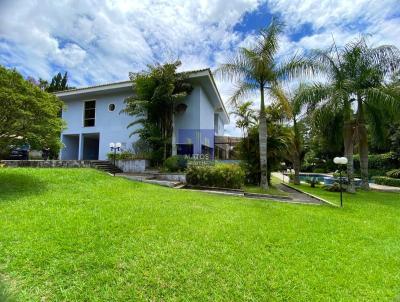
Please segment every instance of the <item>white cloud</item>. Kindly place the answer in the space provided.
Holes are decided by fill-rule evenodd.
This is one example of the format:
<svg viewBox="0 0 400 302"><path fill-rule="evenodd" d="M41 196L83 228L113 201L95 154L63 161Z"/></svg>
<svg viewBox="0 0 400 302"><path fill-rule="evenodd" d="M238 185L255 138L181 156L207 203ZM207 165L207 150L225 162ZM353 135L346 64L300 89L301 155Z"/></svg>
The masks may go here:
<svg viewBox="0 0 400 302"><path fill-rule="evenodd" d="M42 0L0 0L0 64L15 67L26 75L48 79L58 71L68 71L73 85L78 86L127 79L128 72L142 70L148 63L179 58L183 64L181 70L185 70L209 67L213 69L232 55L238 46L248 46L255 40L253 35L245 36L233 30L234 25L239 22L246 12L251 12L258 8L263 0L190 0L186 1L174 0L143 0L139 1L127 0L66 0L62 1ZM374 34L369 40L376 45L387 43L400 45L400 20L395 14L399 15L398 0L382 0L378 1L358 0L324 0L320 1L304 0L268 0L268 6L272 13L280 14L288 26L286 34L282 36L280 56L287 56L312 48L328 47L332 42L332 33L339 47L356 36L361 32ZM298 31L304 23L310 25L312 32L297 41L292 41L289 34ZM223 99L227 101L233 90L232 84L216 81ZM228 129L228 133L240 135L240 131L234 129L233 124ZM258 104L256 95L253 100Z"/></svg>

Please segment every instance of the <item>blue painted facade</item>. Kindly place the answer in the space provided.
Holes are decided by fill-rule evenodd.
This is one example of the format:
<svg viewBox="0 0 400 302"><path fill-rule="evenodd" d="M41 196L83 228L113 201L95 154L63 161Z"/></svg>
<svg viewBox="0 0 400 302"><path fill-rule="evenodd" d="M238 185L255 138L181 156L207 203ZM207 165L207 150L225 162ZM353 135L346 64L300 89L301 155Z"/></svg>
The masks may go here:
<svg viewBox="0 0 400 302"><path fill-rule="evenodd" d="M62 116L66 123L67 127L62 133L61 137L64 147L61 151L60 156L62 160L86 159L97 160L105 160L110 150L108 145L112 142L121 142L123 151L132 149L132 144L138 140L138 135L129 136L136 128L126 128L135 118L120 112L125 107L124 99L134 94L131 82L122 82L112 84L78 89L56 93L56 95L64 101L65 105ZM209 153L212 157L214 153L214 135L224 135L224 125L230 121L217 91L209 70L204 70L191 75L190 80L194 88L192 92L183 102L186 106L186 110L175 114L174 119L175 141L177 145L177 152L186 152L190 148L193 154ZM85 107L85 101L96 101L94 126L84 127ZM115 107L113 111L109 110Z"/></svg>

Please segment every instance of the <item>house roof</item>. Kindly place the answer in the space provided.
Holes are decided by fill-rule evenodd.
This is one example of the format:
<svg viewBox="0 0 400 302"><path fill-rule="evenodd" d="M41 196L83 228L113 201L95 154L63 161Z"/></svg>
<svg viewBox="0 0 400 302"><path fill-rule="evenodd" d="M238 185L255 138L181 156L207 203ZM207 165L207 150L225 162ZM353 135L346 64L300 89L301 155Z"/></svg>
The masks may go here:
<svg viewBox="0 0 400 302"><path fill-rule="evenodd" d="M123 89L130 89L133 85L132 81L128 80L129 81L122 81L102 84L83 87L60 91L53 93L62 99L65 98L65 99L79 95L84 94L92 93L109 92L115 91ZM204 77L208 78L210 82L209 83L220 105L223 112L223 118L225 123L229 123L229 115L227 112L221 97L218 90L213 76L210 68L204 68L206 69L201 69L189 71L185 71L188 75L189 79Z"/></svg>

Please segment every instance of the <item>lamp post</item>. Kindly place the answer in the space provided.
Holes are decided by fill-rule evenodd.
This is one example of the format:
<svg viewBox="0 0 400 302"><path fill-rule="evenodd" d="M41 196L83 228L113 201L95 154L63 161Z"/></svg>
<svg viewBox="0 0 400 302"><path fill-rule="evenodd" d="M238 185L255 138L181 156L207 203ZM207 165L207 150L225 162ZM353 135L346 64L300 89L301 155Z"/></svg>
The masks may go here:
<svg viewBox="0 0 400 302"><path fill-rule="evenodd" d="M339 171L340 179L339 177L340 191L340 206L343 207L342 188L342 171L340 165L345 165L349 162L348 161L346 157L335 157L333 161L334 161L334 163L339 165Z"/></svg>
<svg viewBox="0 0 400 302"><path fill-rule="evenodd" d="M285 169L286 165L286 163L285 162L281 162L282 170L282 179L283 183L285 183L284 178L285 177L284 174Z"/></svg>
<svg viewBox="0 0 400 302"><path fill-rule="evenodd" d="M116 152L119 151L120 151L121 147L121 143L117 142L118 143L110 143L109 146L112 152L114 152L113 160L113 164L115 168L116 156ZM115 177L115 170L114 168L114 173L113 173Z"/></svg>

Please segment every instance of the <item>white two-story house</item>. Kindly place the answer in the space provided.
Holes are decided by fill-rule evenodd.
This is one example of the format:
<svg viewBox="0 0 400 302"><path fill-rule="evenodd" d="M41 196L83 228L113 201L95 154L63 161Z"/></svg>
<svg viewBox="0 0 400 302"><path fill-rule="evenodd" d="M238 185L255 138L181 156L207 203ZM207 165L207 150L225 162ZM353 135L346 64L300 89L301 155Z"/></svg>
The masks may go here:
<svg viewBox="0 0 400 302"><path fill-rule="evenodd" d="M126 127L136 118L120 112L125 106L124 99L134 94L134 89L131 81L120 82L74 89L59 92L55 93L65 104L65 108L62 113L62 117L65 121L67 126L60 136L64 145L59 156L63 160L105 160L110 150L108 145L112 142L120 142L124 150L132 149L132 144L139 139L137 135L129 136L135 129ZM189 72L188 80L194 88L191 94L181 103L176 105L174 117L174 136L172 140L175 144L174 153L185 155L202 154L206 153L213 157L215 153L215 136L222 136L224 132L224 125L229 123L229 117L215 84L211 71L206 69Z"/></svg>

